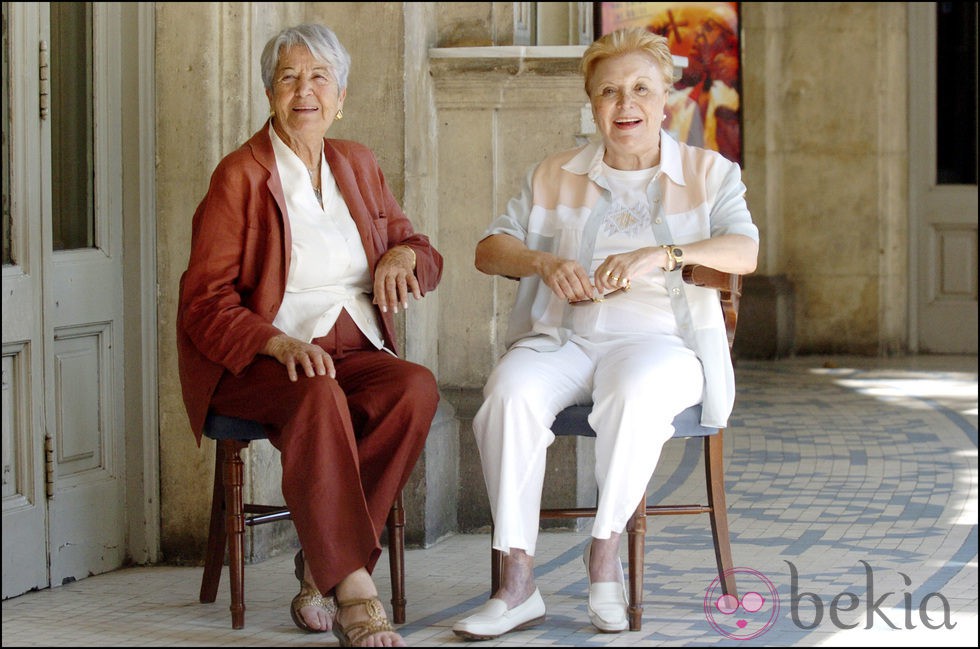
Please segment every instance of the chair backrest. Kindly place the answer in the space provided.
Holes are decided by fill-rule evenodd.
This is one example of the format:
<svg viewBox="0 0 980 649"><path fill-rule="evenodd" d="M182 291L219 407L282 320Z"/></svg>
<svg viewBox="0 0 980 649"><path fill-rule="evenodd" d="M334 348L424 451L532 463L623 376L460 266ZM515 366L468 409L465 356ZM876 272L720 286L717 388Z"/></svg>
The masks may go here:
<svg viewBox="0 0 980 649"><path fill-rule="evenodd" d="M697 286L717 289L724 317L730 351L732 350L737 323L739 303L742 292L742 275L724 272L702 265L695 264L682 267L683 280L687 283Z"/></svg>

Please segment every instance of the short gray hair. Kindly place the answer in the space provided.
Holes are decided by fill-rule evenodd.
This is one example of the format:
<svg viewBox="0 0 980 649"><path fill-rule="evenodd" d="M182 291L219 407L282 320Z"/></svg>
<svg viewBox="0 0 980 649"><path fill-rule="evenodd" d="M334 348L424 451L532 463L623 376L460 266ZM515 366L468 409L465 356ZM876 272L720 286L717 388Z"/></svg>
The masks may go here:
<svg viewBox="0 0 980 649"><path fill-rule="evenodd" d="M346 88L351 60L350 55L330 28L319 24L305 24L284 29L268 41L263 50L260 61L262 80L266 90L272 92L273 79L282 49L298 45L306 46L317 61L327 64L340 90Z"/></svg>

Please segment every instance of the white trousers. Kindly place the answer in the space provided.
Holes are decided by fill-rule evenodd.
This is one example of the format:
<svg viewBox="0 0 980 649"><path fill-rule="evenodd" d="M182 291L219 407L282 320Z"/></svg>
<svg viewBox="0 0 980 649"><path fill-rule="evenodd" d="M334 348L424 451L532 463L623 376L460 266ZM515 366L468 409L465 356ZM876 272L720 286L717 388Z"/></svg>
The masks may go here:
<svg viewBox="0 0 980 649"><path fill-rule="evenodd" d="M574 338L557 351L541 352L516 346L507 352L493 369L484 388L484 401L473 422L494 523L493 547L508 554L513 547L535 554L547 449L555 439L550 428L558 412L575 403L594 403L589 422L597 434L595 449L595 474L599 490L599 504L591 535L602 540L623 531L645 491L658 462L663 444L673 435L672 421L678 413L702 400L703 372L697 356L677 336L648 334L601 342Z"/></svg>

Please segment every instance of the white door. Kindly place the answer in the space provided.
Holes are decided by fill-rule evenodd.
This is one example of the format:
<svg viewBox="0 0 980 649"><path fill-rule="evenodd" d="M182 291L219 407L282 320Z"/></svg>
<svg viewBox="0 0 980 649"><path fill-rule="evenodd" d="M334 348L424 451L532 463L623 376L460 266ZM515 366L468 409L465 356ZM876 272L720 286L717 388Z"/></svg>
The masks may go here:
<svg viewBox="0 0 980 649"><path fill-rule="evenodd" d="M9 165L11 213L5 216L5 255L9 219L11 240L30 253L31 265L16 276L35 311L9 339L4 316L4 395L31 394L29 409L13 408L16 418L35 422L13 421L8 436L5 407L4 432L3 594L6 598L33 587L56 586L119 567L126 556L127 525L125 504L123 340L121 140L120 7L117 3L3 3L11 79L21 79L22 89L15 85L10 94L12 123L4 122L12 159L25 159L27 178L14 182L18 165ZM21 451L11 454L12 472L45 476L27 495L18 490L7 495L8 448ZM15 376L19 348L29 349L22 357L41 362ZM4 313L8 312L7 261L4 257ZM11 269L22 267L11 244ZM40 227L21 236L20 229L36 221ZM8 577L8 562L25 577ZM32 93L32 72L39 88ZM28 68L33 53L38 66ZM17 530L17 540L10 539L10 530Z"/></svg>
<svg viewBox="0 0 980 649"><path fill-rule="evenodd" d="M40 166L39 89L38 75L28 73L39 69L39 11L3 2L3 81L2 106L3 142L2 158L3 206L2 330L3 334L2 378L2 435L3 461L2 552L3 598L48 585L47 554L47 504L45 474L42 308L42 271Z"/></svg>
<svg viewBox="0 0 980 649"><path fill-rule="evenodd" d="M978 192L976 175L977 135L977 28L975 3L914 3L909 7L910 43L909 52L910 238L911 314L910 349L923 353L977 354L978 350ZM972 57L968 54L972 37ZM965 91L965 98L955 94Z"/></svg>

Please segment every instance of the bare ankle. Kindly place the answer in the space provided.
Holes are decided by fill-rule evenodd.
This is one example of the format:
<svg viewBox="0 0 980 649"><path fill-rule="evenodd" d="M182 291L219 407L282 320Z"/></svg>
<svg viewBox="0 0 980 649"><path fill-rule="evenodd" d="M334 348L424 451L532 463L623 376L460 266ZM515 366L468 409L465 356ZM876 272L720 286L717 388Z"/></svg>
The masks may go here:
<svg viewBox="0 0 980 649"><path fill-rule="evenodd" d="M533 564L533 557L521 549L512 548L510 554L504 556L501 569L501 582L500 589L492 596L507 603L508 608L512 608L526 601L534 592L536 588L534 579Z"/></svg>
<svg viewBox="0 0 980 649"><path fill-rule="evenodd" d="M378 593L377 589L370 575L363 567L344 578L336 587L334 591L339 603L360 599L365 599L377 597Z"/></svg>
<svg viewBox="0 0 980 649"><path fill-rule="evenodd" d="M619 550L621 534L612 534L609 539L592 539L592 543L589 570L591 581L596 582L620 581L622 577L622 566L619 555Z"/></svg>

